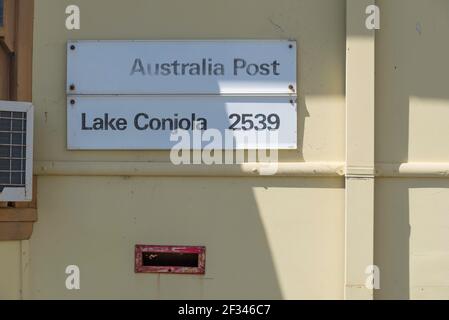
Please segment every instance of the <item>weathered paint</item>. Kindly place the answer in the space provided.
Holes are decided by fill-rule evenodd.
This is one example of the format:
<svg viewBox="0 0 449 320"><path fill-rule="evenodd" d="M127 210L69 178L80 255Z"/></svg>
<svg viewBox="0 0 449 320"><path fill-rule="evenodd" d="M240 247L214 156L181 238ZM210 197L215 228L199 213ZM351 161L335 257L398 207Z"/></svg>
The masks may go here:
<svg viewBox="0 0 449 320"><path fill-rule="evenodd" d="M35 18L33 101L36 107L36 172L38 176L39 220L29 243L0 243L0 258L9 262L1 269L0 281L8 290L0 292L3 297L24 298L126 298L149 299L180 298L305 298L342 299L345 285L345 183L343 178L345 162L345 91L346 73L346 0L229 1L182 0L128 1L124 10L122 0L78 0L82 16L81 31L64 30L65 7L72 3L67 0L40 0L36 3ZM281 173L273 177L258 177L257 165L247 164L224 169L215 167L175 168L169 163L168 153L160 151L86 152L66 150L65 101L65 48L69 39L278 39L295 39L298 43L298 150L280 152ZM449 2L443 0L395 0L377 0L381 10L381 28L375 36L375 172L351 167L352 175L375 174L374 188L352 188L350 202L362 211L370 194L375 197L369 208L374 210L373 261L381 270L381 290L374 290L374 298L449 299L448 183L449 151L447 140L449 100L447 87ZM208 247L206 275L140 274L134 273L134 248L139 243ZM81 290L69 291L65 288L65 266L76 263L81 269ZM355 294L365 290L359 279L346 288ZM366 45L364 35L354 32L354 44ZM367 241L353 243L355 252L363 252ZM355 191L364 194L357 198Z"/></svg>
<svg viewBox="0 0 449 320"><path fill-rule="evenodd" d="M188 1L131 1L123 8L123 2L118 0L78 1L82 17L81 31L70 31L53 26L64 25L64 10L70 1L43 0L36 2L33 97L36 107L36 155L36 170L42 174L38 177L39 219L30 242L29 283L25 284L25 296L31 298L59 297L64 298L86 297L159 298L343 298L344 234L344 180L340 176L316 178L317 174L340 170L344 161L345 55L345 0L329 1L264 0L213 2L202 0ZM298 55L298 150L280 151L282 165L280 177L260 177L255 165L230 166L233 172L247 171L246 177L234 177L225 165L210 176L198 177L195 167L174 168L169 161L169 153L161 151L66 151L65 93L66 43L72 39L295 39L303 49ZM134 274L134 246L139 243L168 245L203 246L207 247L207 267L205 277L167 274ZM81 271L81 291L67 291L64 285L64 269L69 264L78 264ZM331 161L335 163L318 168L312 162ZM57 176L46 176L45 171L60 170ZM317 283L309 274L316 274L321 279ZM298 176L294 178L295 164L299 164ZM175 174L179 171L194 170L189 174ZM305 178L301 172L308 172L314 178ZM327 199L317 206L315 199ZM83 169L93 172L87 178ZM208 167L197 169L208 173ZM109 261L106 268L104 263L106 255Z"/></svg>
<svg viewBox="0 0 449 320"><path fill-rule="evenodd" d="M206 252L206 248L201 246L173 246L151 245L135 245L135 273L161 273L184 274L197 274L201 275L205 273ZM167 265L169 266L144 266L142 256L145 252L159 253L196 254L198 255L198 267L186 267Z"/></svg>

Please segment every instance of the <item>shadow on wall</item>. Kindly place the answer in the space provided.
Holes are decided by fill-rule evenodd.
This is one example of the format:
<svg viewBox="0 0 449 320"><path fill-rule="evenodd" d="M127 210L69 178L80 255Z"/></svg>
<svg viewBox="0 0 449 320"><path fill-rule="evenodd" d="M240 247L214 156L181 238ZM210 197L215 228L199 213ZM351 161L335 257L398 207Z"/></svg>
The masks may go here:
<svg viewBox="0 0 449 320"><path fill-rule="evenodd" d="M447 264L447 230L449 223L447 217L447 196L449 192L449 181L445 179L379 179L376 186L375 249L375 262L380 268L381 289L376 292L376 299L418 299L425 297L438 298L434 292L427 295L426 290L432 290L436 287L442 288L447 285L447 278L441 278L448 274L445 268Z"/></svg>
<svg viewBox="0 0 449 320"><path fill-rule="evenodd" d="M344 200L343 179L299 178L267 178L97 177L62 177L39 177L39 220L31 240L30 294L32 298L135 298L139 299L214 298L248 299L315 298L335 299L343 297ZM77 34L77 39L120 38L163 39L276 38L297 39L300 59L298 64L299 102L299 150L281 152L281 160L303 161L302 151L307 113L306 96L344 98L344 0L266 1L257 0L212 2L205 0L189 1L137 1L123 10L123 0L80 0L80 6L89 7L83 27ZM47 160L101 158L113 161L132 154L128 152L70 152L59 154L45 146L66 147L61 134L49 133L52 128L66 129L56 124L65 122L63 99L62 57L65 53L65 41L74 34L53 27L60 22L54 12L62 12L68 1L37 1L36 33L40 41L35 48L35 54L40 60L35 67L38 116L42 117L42 110L49 111L49 122L38 122L38 130L43 142L38 147L38 158ZM171 245L206 245L206 277L133 274L133 251L135 243ZM65 290L65 266L78 263L82 273L82 290L76 292ZM320 139L327 129L326 143L333 144L333 131L322 124L319 113L311 127ZM154 161L155 152L135 152L144 161ZM96 20L104 11L105 6L111 8L109 18L99 25ZM282 34L272 21L280 21ZM44 70L59 70L49 75ZM126 28L116 22L126 21ZM226 116L224 105L219 112Z"/></svg>
<svg viewBox="0 0 449 320"><path fill-rule="evenodd" d="M376 181L375 194L375 216L374 231L375 245L374 256L375 264L380 268L380 283L381 289L375 291L375 299L410 299L410 265L409 261L410 243L409 198L409 181L405 180L389 180L379 179Z"/></svg>
<svg viewBox="0 0 449 320"><path fill-rule="evenodd" d="M449 47L447 39L449 27L449 3L444 0L435 0L430 3L418 0L377 1L381 11L381 28L376 34L376 162L398 164L408 162L434 162L449 161L449 149L447 141L447 118L449 114L449 92L447 83ZM411 246L411 239L415 236L415 244L423 243L442 230L430 228L427 233L416 235L415 231L418 226L411 223L411 211L424 215L433 210L434 204L429 198L424 212L410 206L412 189L444 188L449 189L448 180L430 179L400 179L378 179L376 186L375 247L375 262L381 269L381 290L376 292L376 299L408 299L414 297L413 288L424 283L413 282L416 275L411 273L411 268L416 268L414 255L417 249ZM429 270L437 270L438 264L429 266Z"/></svg>
<svg viewBox="0 0 449 320"><path fill-rule="evenodd" d="M136 177L130 178L110 177L40 177L39 190L54 189L40 195L40 217L31 240L31 298L72 298L197 299L224 299L339 298L342 294L343 266L342 262L343 234L342 179L305 178L198 178ZM206 276L141 274L133 274L134 246L138 244L202 245L206 247ZM81 291L69 291L64 288L66 265L77 264L81 271ZM326 199L317 203L317 198Z"/></svg>

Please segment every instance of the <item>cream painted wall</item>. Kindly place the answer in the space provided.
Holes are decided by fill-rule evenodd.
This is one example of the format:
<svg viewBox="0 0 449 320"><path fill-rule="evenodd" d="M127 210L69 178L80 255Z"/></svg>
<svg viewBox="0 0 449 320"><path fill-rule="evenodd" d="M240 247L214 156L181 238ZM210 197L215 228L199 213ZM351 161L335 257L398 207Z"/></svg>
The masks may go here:
<svg viewBox="0 0 449 320"><path fill-rule="evenodd" d="M39 204L40 216L30 243L31 260L29 298L134 298L139 299L200 298L342 298L343 254L343 188L341 179L335 178L284 179L272 178L198 178L54 177L40 177L38 186L40 191ZM206 276L134 274L134 247L136 243L206 245ZM77 264L81 270L81 291L68 291L65 287L65 266ZM325 199L317 204L316 199Z"/></svg>
<svg viewBox="0 0 449 320"><path fill-rule="evenodd" d="M384 163L445 163L449 162L449 85L448 81L449 67L449 44L446 40L449 32L449 2L444 0L421 1L417 0L380 0L381 18L381 28L376 35L376 159L378 166ZM376 298L417 299L449 299L449 243L448 239L449 215L449 179L412 178L376 179L375 224L375 261L381 269L381 290L376 292Z"/></svg>
<svg viewBox="0 0 449 320"><path fill-rule="evenodd" d="M294 163L341 162L345 160L345 0L230 1L132 0L126 2L115 0L37 0L36 4L33 99L36 109L36 171L42 174L38 178L39 219L29 244L29 265L20 279L20 242L0 243L0 258L6 261L0 274L0 298L18 298L22 281L25 298L134 298L155 299L178 298L343 298L345 253L344 248L344 179L340 177L151 177L120 177L120 165L127 161L168 162L167 152L75 152L66 150L65 71L65 42L70 39L161 39L290 38L298 40L299 113L299 147L297 151L281 152L281 161ZM449 161L448 129L449 92L447 74L449 3L445 0L377 0L381 10L381 30L376 32L375 158L379 176L375 182L374 261L381 269L381 289L375 292L376 299L449 299L449 242L448 235L449 183L447 178L425 178L429 162L439 163L444 169ZM165 275L136 275L133 271L133 247L135 243L164 244L198 244L207 246L207 273L204 277ZM112 161L107 171L110 176L75 176L84 161ZM64 28L65 6L79 4L82 14L81 31L68 31ZM64 269L69 263L81 266L81 291L66 291ZM58 176L48 176L40 166L58 162ZM402 169L388 170L384 168L402 168L401 162L419 167L420 176L410 170L405 177Z"/></svg>
<svg viewBox="0 0 449 320"><path fill-rule="evenodd" d="M345 55L345 0L283 0L277 1L265 0L227 1L189 0L135 0L127 1L125 6L123 0L79 0L75 1L59 0L37 0L35 12L34 63L33 99L36 106L36 135L42 143L37 144L35 154L36 161L50 160L79 161L95 160L112 161L168 161L168 152L98 152L66 151L66 97L65 93L66 73L66 41L72 39L297 39L299 48L298 67L299 98L298 119L299 128L298 151L282 151L281 161L344 161ZM65 27L65 9L67 5L77 3L82 11L81 30L68 32Z"/></svg>
<svg viewBox="0 0 449 320"><path fill-rule="evenodd" d="M448 214L449 182L445 179L379 179L376 186L375 260L382 271L381 290L377 292L377 298L384 299L449 299L449 260L448 235L449 221Z"/></svg>
<svg viewBox="0 0 449 320"><path fill-rule="evenodd" d="M0 242L0 300L18 299L20 298L21 280L21 245L20 241L10 241L6 242Z"/></svg>
<svg viewBox="0 0 449 320"><path fill-rule="evenodd" d="M449 87L447 79L449 72L449 64L447 60L449 53L449 42L442 40L447 37L449 26L449 2L444 0L421 1L417 0L379 0L379 4L382 14L381 28L376 34L376 159L377 163L392 162L449 162L449 148L447 138L449 131L447 124L449 113Z"/></svg>
<svg viewBox="0 0 449 320"><path fill-rule="evenodd" d="M55 161L69 165L74 172L85 161L112 161L111 175L119 174L122 161L168 162L168 152L83 152L66 150L66 100L65 91L66 41L73 39L297 39L299 47L298 67L299 97L299 147L297 151L282 152L280 162L344 161L345 73L345 0L284 0L280 1L260 0L238 1L181 0L125 1L111 0L40 0L36 2L35 21L33 100L36 107L36 126L35 167L42 175L38 177L38 195L39 219L30 242L30 266L23 293L26 298L142 298L146 299L187 298L308 298L343 299L344 251L344 179L340 177L329 178L281 177L264 178L260 177L176 177L64 176L47 176L39 167ZM133 248L136 243L157 244L205 245L207 249L206 276L134 274ZM68 291L65 287L65 266L76 263L81 269L81 291ZM65 30L65 6L78 3L81 10L81 31Z"/></svg>

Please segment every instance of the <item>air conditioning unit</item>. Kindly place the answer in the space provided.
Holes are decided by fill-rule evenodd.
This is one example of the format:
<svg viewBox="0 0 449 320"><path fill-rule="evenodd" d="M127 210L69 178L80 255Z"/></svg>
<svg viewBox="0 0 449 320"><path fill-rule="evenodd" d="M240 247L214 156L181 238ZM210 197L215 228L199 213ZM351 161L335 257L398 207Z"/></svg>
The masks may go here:
<svg viewBox="0 0 449 320"><path fill-rule="evenodd" d="M13 202L28 201L32 201L33 153L33 107L31 103L7 101L0 101L0 201L9 201Z"/></svg>

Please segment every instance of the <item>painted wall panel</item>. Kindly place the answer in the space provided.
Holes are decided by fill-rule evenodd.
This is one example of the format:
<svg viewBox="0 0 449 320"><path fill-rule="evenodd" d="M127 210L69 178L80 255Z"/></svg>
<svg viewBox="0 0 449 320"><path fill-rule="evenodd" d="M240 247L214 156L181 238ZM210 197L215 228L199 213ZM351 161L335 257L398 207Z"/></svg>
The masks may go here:
<svg viewBox="0 0 449 320"><path fill-rule="evenodd" d="M125 11L121 0L81 0L77 2L82 12L81 30L68 31L65 27L65 7L73 3L67 0L40 0L36 2L35 16L33 100L36 106L36 134L42 142L36 145L36 160L86 161L91 160L116 161L168 161L168 153L159 151L125 152L66 152L66 111L64 107L66 102L66 41L73 39L93 40L102 39L108 40L213 39L295 39L299 48L297 60L298 84L298 150L281 151L281 161L343 161L345 156L344 150L345 66L345 0L281 0L222 1L193 0L188 2L180 0L128 1Z"/></svg>
<svg viewBox="0 0 449 320"><path fill-rule="evenodd" d="M381 179L376 182L376 189L375 246L375 263L379 266L381 274L381 290L376 292L378 299L419 299L424 298L449 299L446 289L449 285L449 245L448 232L449 216L447 212L449 192L449 182L445 179ZM430 290L436 290L434 294L427 292Z"/></svg>
<svg viewBox="0 0 449 320"><path fill-rule="evenodd" d="M447 139L449 132L447 121L449 106L449 86L447 80L449 69L447 58L449 54L449 44L446 40L449 26L449 2L444 0L419 1L421 0L398 0L394 1L380 0L378 2L381 12L381 28L376 35L376 162L440 162L449 161L449 143Z"/></svg>
<svg viewBox="0 0 449 320"><path fill-rule="evenodd" d="M21 279L21 262L20 258L21 252L21 245L20 241L10 241L6 242L0 242L0 261L1 259L0 267L0 300L16 299L20 299Z"/></svg>
<svg viewBox="0 0 449 320"><path fill-rule="evenodd" d="M342 298L344 229L343 207L344 203L343 180L331 178L289 178L285 179L271 178L199 178L53 177L39 177L38 190L53 190L40 193L39 202L40 215L30 242L30 281L26 296L33 298L134 298L138 299L199 298L314 298L335 299ZM174 245L202 245L206 247L206 276L134 274L134 247L135 243ZM65 287L65 267L72 264L79 265L81 272L81 290L68 291Z"/></svg>
<svg viewBox="0 0 449 320"><path fill-rule="evenodd" d="M389 1L379 0L378 4L381 10L381 28L376 35L376 159L377 163L426 162L444 163L449 161L449 143L447 138L449 131L447 124L449 105L449 88L447 83L449 46L446 40L449 23L449 3L443 0L421 1L417 0L409 1L405 0ZM448 286L449 240L447 236L449 199L449 183L446 179L399 178L395 179L380 179L376 180L375 259L381 270L381 290L376 292L376 298L427 299L449 299Z"/></svg>
<svg viewBox="0 0 449 320"><path fill-rule="evenodd" d="M344 236L344 187L342 178L232 178L98 177L38 176L39 219L30 242L30 265L26 293L28 298L137 298L152 299L183 298L343 298ZM73 3L67 0L38 0L36 4L35 17L33 101L36 105L35 148L36 166L42 161L68 161L75 166L85 161L124 161L169 162L169 152L162 151L66 151L66 44L68 40L79 39L91 40L232 39L295 39L298 44L297 66L298 76L298 149L280 152L280 162L344 161L345 57L345 0L219 1L195 0L186 2L181 0L127 1L125 11L123 1L116 0L76 1L81 10L81 30L69 31L64 28L66 6ZM206 277L134 274L133 251L135 243L190 245L207 245ZM65 266L76 263L81 269L81 291L68 291L65 287Z"/></svg>
<svg viewBox="0 0 449 320"><path fill-rule="evenodd" d="M30 281L26 283L26 294L33 298L57 297L68 298L342 298L344 265L344 191L343 178L257 178L53 177L39 176L39 219L30 243ZM345 161L345 1L328 0L236 1L176 0L128 1L127 10L123 10L123 0L78 0L82 13L81 31L67 31L64 27L64 9L71 1L39 0L36 4L33 97L36 108L36 161L68 161L81 164L85 161L168 161L168 153L160 151L115 152L111 151L66 151L65 53L67 40L74 39L294 39L298 42L298 150L282 151L280 160L286 162ZM449 5L446 0L423 1L419 0L378 0L381 11L381 28L376 34L376 164L410 162L449 162L448 128L449 92L447 84L449 46L447 40ZM380 299L448 298L449 242L447 238L449 185L447 179L397 178L376 178L375 190L374 259L381 271L381 289L374 293ZM206 277L135 275L133 271L133 244L140 243L206 245L208 249ZM69 263L81 266L81 291L66 291L64 269Z"/></svg>

